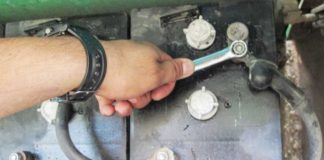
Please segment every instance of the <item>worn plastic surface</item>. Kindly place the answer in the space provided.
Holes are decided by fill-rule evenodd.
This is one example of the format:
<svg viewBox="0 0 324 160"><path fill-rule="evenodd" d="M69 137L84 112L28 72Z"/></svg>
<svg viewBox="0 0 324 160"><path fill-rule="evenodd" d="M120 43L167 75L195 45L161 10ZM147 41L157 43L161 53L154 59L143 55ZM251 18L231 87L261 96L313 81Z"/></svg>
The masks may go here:
<svg viewBox="0 0 324 160"><path fill-rule="evenodd" d="M126 129L126 120L117 116L109 117L105 117L93 110L97 107L97 103L94 97L85 103L78 103L76 107L79 113L70 121L70 134L75 145L81 152L93 159L114 160L125 160L126 158L127 136ZM36 154L40 160L47 160L52 159L67 160L67 159L61 150L56 139L55 130L54 126L48 124L44 118L36 110L38 106L33 108L3 119L0 119L0 141L1 145L0 150L0 160L7 160L10 153L23 150L29 151ZM126 39L128 36L128 32L127 28L128 24L128 16L124 14L115 14L108 16L74 19L69 21L80 25L89 29L101 39ZM31 23L23 22L18 23L11 23L6 25L6 37L21 36L27 36L23 31L25 25Z"/></svg>
<svg viewBox="0 0 324 160"><path fill-rule="evenodd" d="M152 103L148 108L134 113L131 120L130 141L130 159L145 159L151 156L156 149L166 146L173 150L179 158L188 160L195 159L258 159L270 160L275 159L281 159L280 116L278 106L278 97L272 92L258 92L250 90L248 86L246 70L238 64L226 63L201 72L191 78L179 82L175 91L169 98L158 103ZM173 9L170 8L157 8L132 11L132 38L139 40L148 40L158 44L161 48L175 57L189 57L193 59L200 57L207 53L226 47L226 26L235 21L241 21L247 24L250 30L251 45L250 47L256 56L265 58L276 62L276 57L274 33L274 28L272 18L272 2L267 0L257 0L259 1L227 6L213 6L200 8L204 17L212 22L219 34L214 45L208 51L192 51L186 44L182 29L189 25L183 21L160 29L159 16ZM36 153L43 159L64 159L64 155L59 148L55 139L54 128L48 125L35 110L31 109L8 118L0 120L0 142L6 146L0 149L0 159L7 159L7 155L11 152L23 149ZM102 159L126 159L126 121L117 117L107 118L102 117L98 114L84 110L82 115L75 116L71 124L71 134L76 145L82 152L90 157L101 154L106 157ZM220 103L219 110L215 117L208 121L203 122L195 120L188 112L185 101L194 90L200 89L203 85L215 93ZM86 24L102 39L115 39L110 34L120 33L118 29L105 29L105 25L113 20L103 18L106 22L84 19L78 22ZM10 34L14 36L16 32L20 32L19 24L9 24L7 29L18 29ZM96 105L94 100L85 105L89 107ZM124 27L125 32L128 24L116 26ZM100 33L106 33L103 37ZM120 20L116 22L124 22Z"/></svg>
<svg viewBox="0 0 324 160"><path fill-rule="evenodd" d="M248 71L240 65L228 62L196 73L193 77L178 82L175 91L167 98L160 102L151 104L148 108L134 112L131 119L130 148L130 160L139 160L146 159L152 155L154 151L162 147L167 147L173 150L179 159L191 160L198 159L214 159L231 160L235 159L248 160L282 160L279 103L277 94L270 91L259 92L251 90L248 83ZM158 16L167 12L172 12L175 8L161 8L134 10L131 13L132 22L131 35L133 39L152 41L174 57L188 57L193 59L226 47L226 29L229 24L238 21L245 23L250 31L249 47L255 56L277 62L274 26L273 21L272 2L267 0L260 0L255 2L241 3L229 6L207 6L199 8L203 17L213 24L218 34L214 45L206 51L194 51L187 46L185 36L181 31L190 22L178 22L174 24L170 24L164 28L160 28ZM220 101L218 111L214 117L207 121L198 121L189 114L185 100L196 90L201 89L202 85L214 93Z"/></svg>
<svg viewBox="0 0 324 160"><path fill-rule="evenodd" d="M89 108L95 107L96 103L93 98L87 103L78 105L80 114L76 114L70 123L70 132L72 139L76 146L81 152L90 157L96 159L126 159L126 121L118 116L110 117L103 117ZM2 145L0 152L0 160L7 160L10 153L23 150L29 151L37 155L40 160L54 159L67 160L67 159L61 150L56 139L54 126L47 123L36 110L36 108L34 108L0 120L0 141Z"/></svg>

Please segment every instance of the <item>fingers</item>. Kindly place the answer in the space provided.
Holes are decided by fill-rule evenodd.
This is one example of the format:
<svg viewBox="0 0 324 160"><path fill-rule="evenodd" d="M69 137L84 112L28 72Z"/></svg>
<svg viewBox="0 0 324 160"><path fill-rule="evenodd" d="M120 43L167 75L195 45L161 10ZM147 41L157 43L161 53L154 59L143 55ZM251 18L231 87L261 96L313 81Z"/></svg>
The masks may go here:
<svg viewBox="0 0 324 160"><path fill-rule="evenodd" d="M143 108L150 103L151 99L151 95L150 92L147 93L139 97L131 99L129 101L132 105L134 108L139 109Z"/></svg>
<svg viewBox="0 0 324 160"><path fill-rule="evenodd" d="M110 116L114 114L115 110L115 109L112 103L113 103L113 101L102 97L97 95L96 94L97 101L98 99L100 113L106 116Z"/></svg>
<svg viewBox="0 0 324 160"><path fill-rule="evenodd" d="M130 101L125 100L121 100L114 102L116 101L112 100L96 95L97 101L98 99L100 113L106 116L112 116L116 111L120 116L125 117L123 116L128 116L132 113L133 107L137 109L140 109L146 106L151 101L151 97L150 93L147 93L142 96L135 98L128 100Z"/></svg>
<svg viewBox="0 0 324 160"><path fill-rule="evenodd" d="M125 117L123 116L128 116L131 114L132 110L132 105L127 101L118 101L113 104L114 101L100 96L96 95L97 101L98 99L100 113L106 116L112 116L116 111L120 116Z"/></svg>
<svg viewBox="0 0 324 160"><path fill-rule="evenodd" d="M122 101L117 101L115 105L115 109L118 114L123 117L128 116L131 114L133 109L132 110L132 105L130 104L131 103L125 100L120 100Z"/></svg>
<svg viewBox="0 0 324 160"><path fill-rule="evenodd" d="M174 82L177 80L182 79L188 77L193 74L194 70L194 66L193 62L189 59L183 58L179 58L177 59L167 60L162 62L161 65L161 70L162 68L161 74L163 74L164 75L160 75L162 82L162 84L165 84L170 82Z"/></svg>
<svg viewBox="0 0 324 160"><path fill-rule="evenodd" d="M153 100L158 101L164 98L170 94L174 88L175 86L175 82L170 82L172 83L168 83L152 91L151 96Z"/></svg>

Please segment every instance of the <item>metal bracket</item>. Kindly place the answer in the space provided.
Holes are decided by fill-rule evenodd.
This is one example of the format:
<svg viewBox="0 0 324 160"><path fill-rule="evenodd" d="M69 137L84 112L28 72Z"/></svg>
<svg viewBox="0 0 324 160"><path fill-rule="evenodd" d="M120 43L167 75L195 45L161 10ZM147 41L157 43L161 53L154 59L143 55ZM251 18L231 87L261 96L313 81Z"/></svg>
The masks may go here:
<svg viewBox="0 0 324 160"><path fill-rule="evenodd" d="M67 30L68 25L64 23L60 20L62 19L50 19L46 20L41 20L31 24L25 28L24 32L31 36L42 37L50 37L64 35L66 30Z"/></svg>
<svg viewBox="0 0 324 160"><path fill-rule="evenodd" d="M183 10L170 13L169 13L165 15L160 17L160 23L161 27L165 27L169 24L174 23L181 21L191 21L198 18L200 13L197 7L198 6L192 6Z"/></svg>

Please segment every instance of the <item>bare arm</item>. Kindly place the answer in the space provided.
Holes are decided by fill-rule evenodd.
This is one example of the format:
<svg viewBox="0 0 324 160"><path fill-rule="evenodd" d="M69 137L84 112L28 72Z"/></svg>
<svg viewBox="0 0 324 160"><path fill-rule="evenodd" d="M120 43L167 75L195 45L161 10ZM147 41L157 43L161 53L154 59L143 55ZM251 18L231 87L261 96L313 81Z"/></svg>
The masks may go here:
<svg viewBox="0 0 324 160"><path fill-rule="evenodd" d="M0 118L28 108L33 105L53 97L60 96L73 89L78 88L85 74L86 58L84 49L80 42L76 38L72 37L42 38L10 38L0 39ZM106 76L100 88L96 93L101 112L105 115L111 115L115 112L123 116L129 115L133 108L141 108L148 104L151 100L159 100L167 96L173 89L175 85L175 81L190 76L193 72L194 66L190 60L181 58L177 59L173 59L165 53L152 44L148 43L128 41L101 41L104 47L108 58L108 64Z"/></svg>
<svg viewBox="0 0 324 160"><path fill-rule="evenodd" d="M62 95L71 90L78 87L81 82L85 72L86 59L84 50L80 42L76 39L72 37L62 37L60 38L12 38L0 39L0 103L0 117L2 117L25 109L44 100L60 95Z"/></svg>

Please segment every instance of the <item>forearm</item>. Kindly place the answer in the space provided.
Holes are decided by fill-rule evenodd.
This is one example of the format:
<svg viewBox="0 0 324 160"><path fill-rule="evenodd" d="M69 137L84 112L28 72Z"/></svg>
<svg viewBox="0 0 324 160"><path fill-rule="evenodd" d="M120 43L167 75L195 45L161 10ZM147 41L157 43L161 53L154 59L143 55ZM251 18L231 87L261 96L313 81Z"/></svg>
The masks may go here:
<svg viewBox="0 0 324 160"><path fill-rule="evenodd" d="M77 38L71 37L43 38L30 38L24 38L0 39L0 118L25 109L33 105L53 97L60 96L74 89L78 88L85 75L86 67L86 56L84 48ZM136 108L141 108L148 104L151 100L159 100L169 95L175 85L175 81L190 76L194 71L194 66L191 60L183 58L174 59L152 44L148 43L121 40L119 41L100 41L105 50L108 64L105 78L96 93L101 112L106 115L110 115L116 112L123 116L129 115L133 107Z"/></svg>
<svg viewBox="0 0 324 160"><path fill-rule="evenodd" d="M60 37L58 38L12 38L0 39L0 118L25 109L33 105L53 97L60 96L73 89L77 88L80 84L85 74L86 62L86 58L84 49L81 43L75 37Z"/></svg>

